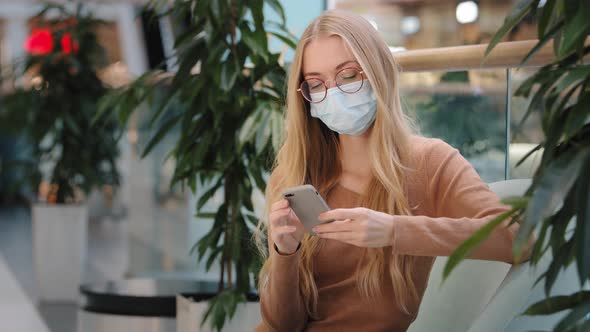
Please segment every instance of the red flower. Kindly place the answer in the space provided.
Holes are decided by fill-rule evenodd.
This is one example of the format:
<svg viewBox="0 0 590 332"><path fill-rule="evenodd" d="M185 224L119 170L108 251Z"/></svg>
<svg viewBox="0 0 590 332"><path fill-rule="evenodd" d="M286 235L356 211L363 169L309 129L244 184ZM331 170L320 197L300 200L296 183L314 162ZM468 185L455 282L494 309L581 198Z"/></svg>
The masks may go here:
<svg viewBox="0 0 590 332"><path fill-rule="evenodd" d="M69 33L65 33L62 38L61 41L62 50L64 54L78 53L79 49L79 43L74 40L73 39Z"/></svg>
<svg viewBox="0 0 590 332"><path fill-rule="evenodd" d="M54 46L52 32L48 29L34 29L30 35L25 42L24 47L27 52L34 55L43 55L48 54L52 52Z"/></svg>

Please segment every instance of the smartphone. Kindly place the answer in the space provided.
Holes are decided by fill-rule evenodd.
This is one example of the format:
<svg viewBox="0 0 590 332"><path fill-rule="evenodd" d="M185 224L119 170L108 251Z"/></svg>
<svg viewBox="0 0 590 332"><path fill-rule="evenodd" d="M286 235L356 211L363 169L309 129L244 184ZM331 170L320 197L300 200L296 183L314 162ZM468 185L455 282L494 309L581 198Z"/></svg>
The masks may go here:
<svg viewBox="0 0 590 332"><path fill-rule="evenodd" d="M289 201L290 207L301 221L307 231L313 235L317 235L313 232L312 228L319 224L332 221L333 220L323 221L318 220L318 216L322 213L330 210L325 201L314 187L308 184L309 185L305 185L289 188L282 191L283 197Z"/></svg>

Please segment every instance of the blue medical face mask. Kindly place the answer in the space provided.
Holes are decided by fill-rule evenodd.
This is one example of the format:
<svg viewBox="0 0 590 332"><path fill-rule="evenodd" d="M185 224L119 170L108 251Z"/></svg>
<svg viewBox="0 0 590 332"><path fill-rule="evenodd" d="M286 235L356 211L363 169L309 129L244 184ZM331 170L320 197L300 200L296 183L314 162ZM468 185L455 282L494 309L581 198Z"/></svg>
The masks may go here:
<svg viewBox="0 0 590 332"><path fill-rule="evenodd" d="M318 118L328 127L332 130L341 134L357 136L363 134L370 126L374 122L376 114L376 98L368 80L349 83L350 88L348 90L354 91L355 87L352 85L363 86L356 93L345 93L337 87L328 89L326 97L321 103L311 103L311 116Z"/></svg>

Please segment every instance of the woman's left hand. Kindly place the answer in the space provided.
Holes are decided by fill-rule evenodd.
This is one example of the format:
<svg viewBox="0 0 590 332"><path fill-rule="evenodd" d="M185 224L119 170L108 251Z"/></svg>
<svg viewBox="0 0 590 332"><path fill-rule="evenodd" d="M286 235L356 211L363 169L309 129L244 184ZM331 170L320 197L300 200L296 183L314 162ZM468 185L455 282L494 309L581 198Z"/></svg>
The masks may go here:
<svg viewBox="0 0 590 332"><path fill-rule="evenodd" d="M353 208L349 209L336 209L320 214L319 219L323 221L335 220L332 222L318 225L313 228L320 238L333 239L360 247L378 248L392 245L393 239L393 231L394 225L393 216L388 214L365 208Z"/></svg>

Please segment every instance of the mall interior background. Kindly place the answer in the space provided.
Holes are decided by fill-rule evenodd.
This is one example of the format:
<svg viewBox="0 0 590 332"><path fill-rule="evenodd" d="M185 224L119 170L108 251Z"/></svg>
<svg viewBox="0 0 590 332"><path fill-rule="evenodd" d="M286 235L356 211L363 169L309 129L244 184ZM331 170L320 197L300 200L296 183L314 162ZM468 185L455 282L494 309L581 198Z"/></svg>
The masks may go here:
<svg viewBox="0 0 590 332"><path fill-rule="evenodd" d="M174 139L170 137L144 160L138 156L148 136L143 120L149 116L145 113L134 120L121 144L122 156L119 162L123 177L121 189L106 187L90 196L89 253L86 282L129 277L154 276L192 278L217 280L218 271L207 272L188 251L210 225L210 221L193 218L195 197L178 186L170 188L169 183L174 167L173 160L163 161ZM423 72L403 73L400 85L406 110L416 118L423 134L444 139L462 152L488 183L509 178L530 177L530 165L515 170L512 165L542 137L539 120L533 117L523 129L516 126L523 115L527 101L516 98L507 98L507 89L512 89L529 76L532 71L499 69L449 73L439 72ZM283 0L289 30L298 37L309 22L327 8L336 8L361 14L373 23L394 51L486 43L500 26L515 0L481 0L459 11L457 0L337 0L327 1L305 0ZM171 48L170 21L150 22L139 1L95 2L96 14L109 22L97 31L101 42L108 50L110 65L101 76L113 86L119 86L155 66ZM23 191L18 195L8 195L1 191L11 182L11 175L3 173L0 177L0 252L29 297L35 299L36 289L33 273L30 216L26 204L28 192ZM0 5L0 62L4 66L24 54L22 43L31 30L30 18L36 11L36 1L2 1ZM48 325L55 331L75 331L75 306L40 303L39 308ZM24 149L20 138L0 133L0 158L18 155ZM531 22L520 26L507 38L511 40L535 39L537 27ZM506 109L511 108L511 126L510 157L506 169ZM2 85L0 94L10 90L10 86ZM25 76L24 81L35 78Z"/></svg>

